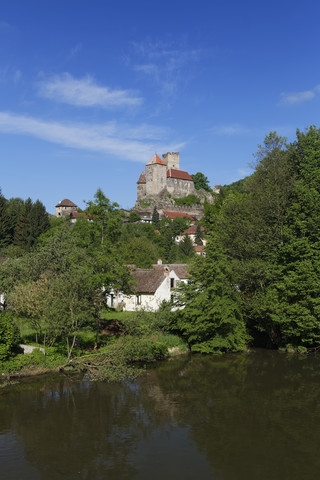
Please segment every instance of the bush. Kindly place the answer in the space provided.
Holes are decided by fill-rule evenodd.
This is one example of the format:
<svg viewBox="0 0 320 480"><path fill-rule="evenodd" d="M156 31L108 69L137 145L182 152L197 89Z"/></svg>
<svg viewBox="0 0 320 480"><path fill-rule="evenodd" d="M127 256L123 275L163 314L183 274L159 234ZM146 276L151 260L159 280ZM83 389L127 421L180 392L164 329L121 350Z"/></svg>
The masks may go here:
<svg viewBox="0 0 320 480"><path fill-rule="evenodd" d="M20 341L20 335L18 327L14 324L13 315L10 313L0 313L0 361L4 361L9 357L13 350L18 344Z"/></svg>
<svg viewBox="0 0 320 480"><path fill-rule="evenodd" d="M199 205L201 202L199 198L195 195L193 194L189 194L188 196L181 198L174 198L174 201L176 205L185 206Z"/></svg>

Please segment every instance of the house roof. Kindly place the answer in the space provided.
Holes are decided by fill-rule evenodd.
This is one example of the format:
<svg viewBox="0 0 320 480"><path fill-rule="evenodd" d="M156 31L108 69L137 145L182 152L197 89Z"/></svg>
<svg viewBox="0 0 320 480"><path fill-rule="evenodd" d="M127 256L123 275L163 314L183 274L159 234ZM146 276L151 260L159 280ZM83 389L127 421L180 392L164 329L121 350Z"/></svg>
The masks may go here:
<svg viewBox="0 0 320 480"><path fill-rule="evenodd" d="M180 218L186 217L191 218L189 219L193 220L193 217L186 213L182 212L175 212L163 211L163 213L167 218L174 219L178 217L182 217Z"/></svg>
<svg viewBox="0 0 320 480"><path fill-rule="evenodd" d="M176 274L180 279L184 279L188 278L189 275L188 270L188 265L186 264L168 264L160 265L156 264L158 265L154 265L155 268L163 266L168 267L170 271L174 271Z"/></svg>
<svg viewBox="0 0 320 480"><path fill-rule="evenodd" d="M196 234L197 228L197 226L195 225L193 225L191 226L183 232L183 235L187 235ZM200 231L203 232L205 230L204 227L200 226Z"/></svg>
<svg viewBox="0 0 320 480"><path fill-rule="evenodd" d="M65 199L61 201L55 206L58 207L64 206L73 207L77 207L77 205L73 203L73 202L68 199Z"/></svg>
<svg viewBox="0 0 320 480"><path fill-rule="evenodd" d="M166 166L165 161L164 163L156 153L150 160L147 164L148 165L150 165L157 164Z"/></svg>
<svg viewBox="0 0 320 480"><path fill-rule="evenodd" d="M194 246L194 250L197 252L204 252L205 250L205 246L203 245L197 245L199 246Z"/></svg>
<svg viewBox="0 0 320 480"><path fill-rule="evenodd" d="M187 264L156 264L152 266L152 269L147 269L137 268L133 269L131 273L135 280L136 280L136 284L134 288L137 293L155 293L156 291L163 281L169 274L169 272L173 270L180 279L186 278L188 274L187 273Z"/></svg>
<svg viewBox="0 0 320 480"><path fill-rule="evenodd" d="M136 292L143 293L155 293L158 288L166 277L165 270L161 264L162 269L144 269L138 268L132 271L132 275L136 281L136 284L134 288Z"/></svg>
<svg viewBox="0 0 320 480"><path fill-rule="evenodd" d="M191 176L185 171L174 169L173 170L172 168L167 170L167 177L169 178L173 178L191 181L193 182L193 180Z"/></svg>
<svg viewBox="0 0 320 480"><path fill-rule="evenodd" d="M146 176L143 171L140 176L138 182L137 180L137 184L141 184L146 183Z"/></svg>

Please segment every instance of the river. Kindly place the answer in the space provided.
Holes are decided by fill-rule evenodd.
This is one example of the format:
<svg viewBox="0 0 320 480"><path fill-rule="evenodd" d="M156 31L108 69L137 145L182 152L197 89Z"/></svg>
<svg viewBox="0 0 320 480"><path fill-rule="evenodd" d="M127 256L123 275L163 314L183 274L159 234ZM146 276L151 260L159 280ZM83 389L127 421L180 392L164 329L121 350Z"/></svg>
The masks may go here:
<svg viewBox="0 0 320 480"><path fill-rule="evenodd" d="M317 479L320 473L320 357L282 354L274 351L255 350L247 354L233 354L221 356L186 356L152 365L143 376L133 382L114 384L87 381L61 375L25 379L18 384L0 389L0 478L6 480L107 479L167 480L176 479L250 480Z"/></svg>

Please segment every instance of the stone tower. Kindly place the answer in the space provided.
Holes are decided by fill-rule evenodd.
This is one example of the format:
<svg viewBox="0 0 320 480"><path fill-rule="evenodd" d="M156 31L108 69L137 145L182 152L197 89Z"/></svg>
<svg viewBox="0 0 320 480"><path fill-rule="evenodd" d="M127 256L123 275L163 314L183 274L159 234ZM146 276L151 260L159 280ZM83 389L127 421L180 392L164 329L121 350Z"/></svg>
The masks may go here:
<svg viewBox="0 0 320 480"><path fill-rule="evenodd" d="M154 197L158 195L166 186L167 168L166 163L163 161L155 154L147 164L146 167L146 196Z"/></svg>
<svg viewBox="0 0 320 480"><path fill-rule="evenodd" d="M167 169L174 169L179 170L179 152L171 152L173 153L168 152L167 153L162 155L162 158L164 162L167 166Z"/></svg>

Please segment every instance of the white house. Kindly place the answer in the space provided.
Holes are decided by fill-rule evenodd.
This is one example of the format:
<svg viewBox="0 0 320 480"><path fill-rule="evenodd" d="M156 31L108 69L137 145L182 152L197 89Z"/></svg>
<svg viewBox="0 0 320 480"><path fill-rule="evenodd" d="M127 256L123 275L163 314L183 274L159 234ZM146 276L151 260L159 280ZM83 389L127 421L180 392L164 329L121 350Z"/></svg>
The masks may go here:
<svg viewBox="0 0 320 480"><path fill-rule="evenodd" d="M134 294L129 295L125 295L121 292L111 292L107 300L108 305L112 307L122 307L124 311L136 311L141 310L152 311L156 311L164 300L170 301L173 292L179 282L187 283L187 264L163 264L159 262L158 264L153 265L151 269L146 269L134 267L131 273L135 280Z"/></svg>

